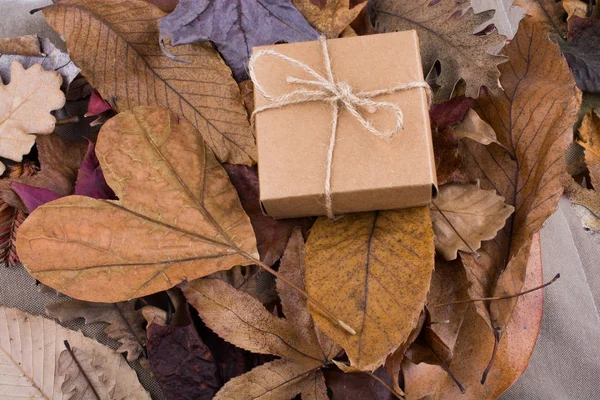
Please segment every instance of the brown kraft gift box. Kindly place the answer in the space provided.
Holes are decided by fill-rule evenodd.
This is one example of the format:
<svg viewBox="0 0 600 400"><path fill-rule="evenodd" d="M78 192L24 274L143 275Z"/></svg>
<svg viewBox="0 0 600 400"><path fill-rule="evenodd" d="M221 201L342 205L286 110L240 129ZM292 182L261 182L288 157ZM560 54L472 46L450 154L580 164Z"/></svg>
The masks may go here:
<svg viewBox="0 0 600 400"><path fill-rule="evenodd" d="M337 132L332 161L331 180L332 207L335 214L373 210L394 209L426 205L437 192L437 186L426 88L413 88L408 90L377 96L371 100L391 102L400 106L404 116L404 128L389 139L382 139L369 132L342 104L339 108ZM262 111L255 115L255 128L257 137L260 193L261 204L265 213L275 218L326 215L325 190L327 156L332 127L332 104L322 101L311 101ZM417 35L415 31L391 33L326 40L335 81L345 82L351 86L353 93L390 88L400 84L424 81ZM262 56L255 61L254 68L256 79L270 96L280 96L299 89L315 89L309 85L287 82L287 76L315 80L311 75L292 63L273 56ZM321 42L315 41L257 47L252 52L270 49L304 63L323 77L327 76ZM380 130L392 130L396 124L394 114L385 107L372 113L359 109L364 118ZM256 109L271 103L255 89L254 98Z"/></svg>

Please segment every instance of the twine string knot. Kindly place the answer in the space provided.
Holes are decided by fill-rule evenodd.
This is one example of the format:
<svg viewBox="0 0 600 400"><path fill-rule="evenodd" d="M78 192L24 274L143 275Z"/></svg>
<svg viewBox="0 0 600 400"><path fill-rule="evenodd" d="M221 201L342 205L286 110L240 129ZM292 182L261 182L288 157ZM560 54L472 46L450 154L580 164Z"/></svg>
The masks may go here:
<svg viewBox="0 0 600 400"><path fill-rule="evenodd" d="M374 101L374 97L417 88L425 88L429 102L431 98L431 89L425 81L416 81L400 84L393 87L371 91L356 91L346 82L336 80L332 72L330 56L325 38L321 36L320 41L326 73L325 77L319 74L306 64L273 50L261 50L253 54L249 62L249 73L254 85L254 90L258 91L269 103L254 110L251 117L251 122L253 126L257 114L267 110L280 108L291 105L312 102L325 102L332 105L332 126L327 155L325 187L325 205L327 216L332 219L336 218L333 211L331 188L331 176L339 113L342 107L355 117L362 126L373 135L383 139L389 139L404 129L402 110L397 104L385 101ZM283 95L275 95L269 94L256 77L255 66L258 59L265 56L271 56L284 60L310 75L314 79L304 79L292 76L286 77L286 82L303 86ZM396 122L392 130L380 130L364 117L364 112L371 114L384 109L390 109Z"/></svg>

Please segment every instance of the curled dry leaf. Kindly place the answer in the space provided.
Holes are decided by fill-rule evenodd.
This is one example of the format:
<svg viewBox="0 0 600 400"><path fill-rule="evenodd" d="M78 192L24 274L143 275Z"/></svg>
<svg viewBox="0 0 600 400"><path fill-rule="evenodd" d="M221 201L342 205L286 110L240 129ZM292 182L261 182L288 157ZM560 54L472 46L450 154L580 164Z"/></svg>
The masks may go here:
<svg viewBox="0 0 600 400"><path fill-rule="evenodd" d="M165 108L139 107L111 118L102 128L95 151L108 183L118 197L118 201L100 200L79 196L68 196L39 207L26 220L18 231L17 246L21 260L31 274L43 283L77 299L98 302L119 302L165 290L185 280L190 280L238 265L258 264L255 238L248 218L244 213L236 192L220 164L190 123L175 116Z"/></svg>
<svg viewBox="0 0 600 400"><path fill-rule="evenodd" d="M457 140L464 138L468 138L476 141L482 144L487 145L494 143L499 144L496 137L496 134L491 126L480 118L475 110L469 109L465 115L464 119L459 124L453 128L453 132Z"/></svg>
<svg viewBox="0 0 600 400"><path fill-rule="evenodd" d="M159 106L171 109L191 122L222 162L253 164L257 157L254 140L236 83L231 76L231 72L214 49L208 43L183 46L168 49L174 55L185 59L187 63L177 62L164 55L159 46L158 20L165 15L157 8L141 0L62 0L44 8L43 12L49 24L65 38L71 56L94 88L99 91L104 99L114 99L119 112L138 106Z"/></svg>
<svg viewBox="0 0 600 400"><path fill-rule="evenodd" d="M495 92L499 91L498 78L500 74L497 65L507 61L505 57L491 54L492 49L496 49L504 44L506 38L495 31L486 35L478 36L473 34L476 28L491 18L493 11L488 11L477 14L470 8L463 12L465 3L451 0L441 0L434 3L429 0L418 0L418 2L401 2L390 0L378 0L373 3L373 16L376 28L385 31L398 31L414 29L418 32L424 72L429 73L433 68L436 61L440 61L441 72L435 81L440 87L435 96L436 101L442 102L450 98L458 81L462 78L466 83L466 96L474 98L478 97L481 85Z"/></svg>
<svg viewBox="0 0 600 400"><path fill-rule="evenodd" d="M41 52L40 40L37 35L33 34L34 35L28 35L9 38L4 38L0 39L0 53L4 54L37 57L42 57L46 55Z"/></svg>
<svg viewBox="0 0 600 400"><path fill-rule="evenodd" d="M578 86L583 91L596 93L600 93L600 46L598 46L598 37L600 34L600 20L591 18L579 18L575 17L569 21L569 37L567 42L561 42L561 49L572 71Z"/></svg>
<svg viewBox="0 0 600 400"><path fill-rule="evenodd" d="M357 334L351 335L339 329L317 309L310 307L312 315L320 329L333 340L344 348L353 367L371 372L384 363L386 357L404 343L417 323L427 295L434 264L433 235L428 207L420 207L404 210L375 212L347 215L335 221L320 217L312 228L307 243L305 280L308 293L314 298L327 306L339 317L355 329Z"/></svg>
<svg viewBox="0 0 600 400"><path fill-rule="evenodd" d="M312 0L292 0L293 4L302 14L311 25L328 38L337 38L357 17L366 5L367 1L363 0L353 3L359 3L351 5L351 0L326 0L319 2Z"/></svg>
<svg viewBox="0 0 600 400"><path fill-rule="evenodd" d="M120 353L127 353L127 361L134 361L138 359L142 352L146 342L146 333L143 327L145 321L140 311L135 309L135 304L136 300L118 303L91 303L74 300L55 303L46 306L45 310L47 315L58 320L62 323L68 322L80 318L85 319L85 324L102 323L106 323L110 324L104 330L108 337L122 344L117 350Z"/></svg>
<svg viewBox="0 0 600 400"><path fill-rule="evenodd" d="M474 185L447 184L440 187L438 198L432 202L430 206L432 223L435 235L434 240L437 252L447 260L456 260L458 250L468 253L481 248L481 241L493 239L499 230L503 228L507 218L514 212L514 207L504 203L504 198L497 195L494 190L482 190L478 183Z"/></svg>
<svg viewBox="0 0 600 400"><path fill-rule="evenodd" d="M524 19L517 35L507 47L508 63L501 66L501 83L506 93L488 94L479 98L475 108L479 115L494 128L502 147L495 144L485 146L473 141L461 141L461 150L464 157L465 170L474 179L480 179L482 189L493 189L516 209L496 238L480 250L481 258L462 253L461 257L469 272L468 277L486 276L491 278L491 285L481 289L485 297L494 286L493 296L511 295L521 291L525 277L530 242L534 233L540 230L544 222L555 210L563 190L561 179L566 175L564 153L571 139L571 132L581 101L581 93L576 87L571 73L557 45L548 38L548 31L533 19ZM506 328L518 298L491 302L490 309L492 327L500 334ZM475 287L484 280L473 282Z"/></svg>
<svg viewBox="0 0 600 400"><path fill-rule="evenodd" d="M463 399L468 400L495 400L522 375L527 366L537 339L541 323L543 298L543 291L536 291L521 297L516 305L512 318L506 327L505 335L498 347L495 364L484 385L480 383L481 373L488 363L494 344L494 338L489 332L489 326L471 305L458 304L449 307L457 307L463 310L454 310L445 315L452 321L447 332L450 336L438 331L441 337L455 337L455 342L444 340L453 352L453 360L450 364L450 369L459 382L465 387L466 391L462 393L453 381L439 366L424 364L415 365L407 361L403 366L407 400L430 398L445 400ZM534 237L525 282L525 288L538 287L542 282L541 246L538 233ZM455 275L448 274L443 282L445 291L453 293L446 299L438 302L461 300L464 295L464 280ZM435 329L445 329L442 324L434 325ZM441 306L436 312L446 312Z"/></svg>
<svg viewBox="0 0 600 400"><path fill-rule="evenodd" d="M581 217L584 228L590 232L597 235L600 234L600 192L583 188L576 183L571 178L567 178L568 182L566 186L565 193L571 202L577 212Z"/></svg>
<svg viewBox="0 0 600 400"><path fill-rule="evenodd" d="M518 6L524 9L526 14L530 16L530 23L537 23L542 28L552 34L550 35L566 38L567 35L566 13L560 1L552 0L515 0L513 4L514 6Z"/></svg>
<svg viewBox="0 0 600 400"><path fill-rule="evenodd" d="M584 1L578 0L562 0L562 5L564 9L568 15L567 22L574 17L584 18L587 17L588 7L588 3Z"/></svg>
<svg viewBox="0 0 600 400"><path fill-rule="evenodd" d="M55 119L50 112L65 106L65 96L60 89L62 78L57 72L44 70L38 63L26 70L17 62L13 62L11 68L11 82L6 85L0 83L0 156L16 161L21 161L23 155L28 154L35 141L36 137L33 133L40 134L48 134L54 132ZM0 162L0 174L5 171L5 165Z"/></svg>
<svg viewBox="0 0 600 400"><path fill-rule="evenodd" d="M67 341L74 350L87 376L94 382L94 388L103 399L135 400L140 399L150 399L149 395L142 387L137 378L135 371L131 369L123 357L112 349L86 337L81 333L63 327L48 319L23 312L19 310L0 307L0 348L3 352L0 357L3 367L0 373L3 395L9 398L40 398L56 400L71 399L93 399L89 397L80 397L84 394L87 383L81 381L83 378L67 352L64 348L63 341Z"/></svg>
<svg viewBox="0 0 600 400"><path fill-rule="evenodd" d="M585 114L579 129L579 135L580 139L579 144L585 148L585 159L587 167L589 171L592 184L597 190L600 190L600 118L595 110L591 109L588 113Z"/></svg>
<svg viewBox="0 0 600 400"><path fill-rule="evenodd" d="M232 70L238 82L248 79L247 66L252 47L283 42L292 42L316 40L319 36L289 0L250 1L244 0L181 0L174 12L160 20L161 37L170 37L173 44L178 45L211 40Z"/></svg>
<svg viewBox="0 0 600 400"><path fill-rule="evenodd" d="M278 318L268 312L257 300L242 292L236 290L222 281L213 279L201 279L184 285L182 289L187 299L198 311L205 324L221 337L237 346L253 352L276 355L283 358L257 367L250 371L229 381L216 395L214 399L228 399L237 400L244 399L271 398L290 399L301 393L303 398L327 400L327 391L320 368L335 356L339 348L316 330L306 306L306 301L287 285L278 284L282 305L286 318ZM280 272L290 281L302 287L304 245L301 233L296 230L284 255Z"/></svg>

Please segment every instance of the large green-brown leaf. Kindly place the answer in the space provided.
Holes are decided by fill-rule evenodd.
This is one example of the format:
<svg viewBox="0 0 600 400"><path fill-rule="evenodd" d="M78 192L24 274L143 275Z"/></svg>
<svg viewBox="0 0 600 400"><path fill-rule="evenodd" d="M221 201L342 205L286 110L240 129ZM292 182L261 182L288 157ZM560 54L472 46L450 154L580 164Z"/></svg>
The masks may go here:
<svg viewBox="0 0 600 400"><path fill-rule="evenodd" d="M495 92L499 88L498 81L499 73L497 65L506 61L504 57L492 54L493 50L502 46L507 39L495 31L486 35L474 35L474 30L492 17L493 10L476 14L470 8L462 14L466 4L452 0L440 0L434 3L430 0L406 1L378 0L373 3L373 12L376 27L384 31L398 31L414 29L418 32L421 50L422 62L425 74L432 70L436 61L440 61L441 71L435 82L441 87L436 94L436 100L442 102L450 98L456 84L462 78L466 83L466 96L476 98L479 94L480 86L486 86Z"/></svg>
<svg viewBox="0 0 600 400"><path fill-rule="evenodd" d="M491 286L481 287L482 295L493 294L497 296L511 295L521 291L525 277L531 239L556 208L563 190L561 180L566 173L565 169L564 152L572 138L572 129L581 100L581 94L577 88L568 66L561 54L558 46L549 39L547 31L541 24L530 19L522 20L517 36L507 47L508 63L501 66L501 83L505 91L497 94L487 94L479 98L475 108L482 118L492 126L502 147L494 143L485 146L473 141L461 141L461 149L465 162L465 171L481 181L482 188L496 190L515 210L505 227L494 239L482 248L480 259L466 253L461 255L470 277L483 276L493 277ZM505 329L518 298L491 302L491 326L500 333ZM474 282L473 290L481 282Z"/></svg>
<svg viewBox="0 0 600 400"><path fill-rule="evenodd" d="M347 215L335 221L320 217L311 230L307 244L305 281L308 293L356 330L357 334L352 335L338 328L316 308L310 307L313 318L325 334L345 349L353 367L371 372L381 365L387 357L406 341L417 323L426 298L434 265L434 248L432 227L428 207L420 207L411 209L373 212Z"/></svg>
<svg viewBox="0 0 600 400"><path fill-rule="evenodd" d="M190 121L201 134L221 162L252 164L257 159L254 138L249 125L238 87L231 75L231 71L209 43L179 46L168 49L174 56L185 59L187 63L172 60L163 54L159 45L158 20L165 15L158 8L141 0L61 0L43 10L49 24L65 38L71 58L81 69L83 74L104 99L114 99L120 112L140 105L166 107Z"/></svg>
<svg viewBox="0 0 600 400"><path fill-rule="evenodd" d="M97 200L80 196L68 196L37 208L20 227L17 240L17 250L22 262L35 278L67 295L82 300L100 302L122 301L167 289L185 280L190 280L238 265L258 263L255 238L250 223L224 170L191 124L163 108L139 107L111 118L100 131L96 152L107 181L118 197L118 201Z"/></svg>

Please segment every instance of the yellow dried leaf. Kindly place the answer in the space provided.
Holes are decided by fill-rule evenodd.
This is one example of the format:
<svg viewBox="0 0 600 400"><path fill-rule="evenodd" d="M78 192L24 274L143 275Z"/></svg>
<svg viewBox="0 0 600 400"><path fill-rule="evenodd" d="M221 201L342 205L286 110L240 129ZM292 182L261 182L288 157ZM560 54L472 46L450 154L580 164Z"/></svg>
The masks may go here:
<svg viewBox="0 0 600 400"><path fill-rule="evenodd" d="M238 86L231 75L231 71L208 42L169 48L169 52L188 63L174 61L164 55L159 45L159 35L158 20L165 15L158 8L141 0L62 0L42 9L49 24L65 38L71 58L81 69L83 74L104 99L114 99L119 111L127 110L140 105L165 107L184 117L195 127L215 153L220 161L251 165L257 158L254 139L240 95Z"/></svg>
<svg viewBox="0 0 600 400"><path fill-rule="evenodd" d="M226 173L191 124L163 108L139 107L111 118L102 128L99 134L96 152L107 181L118 197L118 201L97 200L80 196L68 196L42 206L35 210L20 227L17 240L18 254L31 275L45 284L77 299L98 302L119 302L165 290L185 280L190 280L238 265L256 264L258 255L253 230Z"/></svg>
<svg viewBox="0 0 600 400"><path fill-rule="evenodd" d="M562 4L564 8L568 15L568 20L574 17L585 18L587 17L588 6L587 2L579 0L562 0Z"/></svg>
<svg viewBox="0 0 600 400"><path fill-rule="evenodd" d="M50 112L61 108L65 103L65 97L60 88L63 79L58 72L44 70L41 65L36 64L26 70L17 62L13 62L11 66L11 82L7 85L0 83L0 156L16 161L21 161L23 155L28 154L35 142L36 134L48 134L53 132L56 120ZM5 171L5 165L0 162L0 174Z"/></svg>
<svg viewBox="0 0 600 400"><path fill-rule="evenodd" d="M41 51L40 42L37 35L33 34L34 35L28 35L9 38L4 38L0 39L0 53L14 55L37 57L43 57L44 55Z"/></svg>
<svg viewBox="0 0 600 400"><path fill-rule="evenodd" d="M472 33L482 24L490 20L494 12L490 11L474 14L472 8L464 11L465 3L451 0L441 0L432 5L432 0L405 1L385 0L373 1L373 13L376 27L384 31L398 31L415 29L419 36L423 68L426 74L432 70L437 60L441 65L441 71L435 82L441 87L436 93L436 101L442 102L449 99L460 79L464 80L466 84L465 95L477 99L481 86L485 86L494 91L499 91L498 78L500 74L497 65L507 61L505 57L492 54L493 49L501 48L507 39L495 31L489 34L478 36Z"/></svg>
<svg viewBox="0 0 600 400"><path fill-rule="evenodd" d="M583 118L579 131L580 140L579 144L585 148L585 160L589 171L592 184L597 190L600 189L600 118L594 109L591 109Z"/></svg>
<svg viewBox="0 0 600 400"><path fill-rule="evenodd" d="M373 371L383 363L386 357L404 343L415 326L426 299L434 264L433 235L428 207L421 207L403 210L373 212L347 215L335 222L321 217L312 228L307 244L305 281L308 293L323 304L357 331L357 335L351 335L341 329L310 304L312 315L320 329L335 342L345 349L352 366L362 370Z"/></svg>
<svg viewBox="0 0 600 400"><path fill-rule="evenodd" d="M494 190L482 190L478 183L474 185L462 184L448 184L440 187L439 197L433 201L430 207L435 237L435 244L437 252L447 260L456 260L458 249L466 253L481 248L481 241L493 239L499 230L503 228L507 219L514 210L514 206L506 205L503 197L497 195Z"/></svg>
<svg viewBox="0 0 600 400"><path fill-rule="evenodd" d="M302 14L311 25L328 38L337 38L344 29L348 27L353 20L358 16L367 3L365 1L350 8L350 0L325 0L321 7L310 0L292 0L293 4Z"/></svg>

